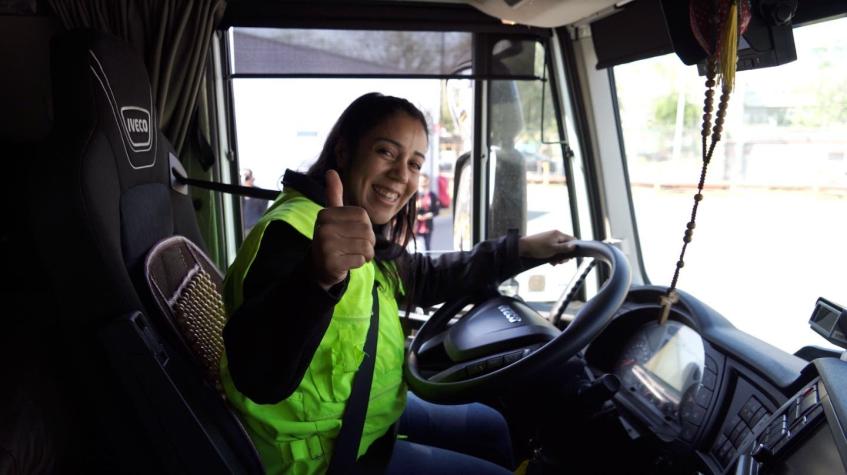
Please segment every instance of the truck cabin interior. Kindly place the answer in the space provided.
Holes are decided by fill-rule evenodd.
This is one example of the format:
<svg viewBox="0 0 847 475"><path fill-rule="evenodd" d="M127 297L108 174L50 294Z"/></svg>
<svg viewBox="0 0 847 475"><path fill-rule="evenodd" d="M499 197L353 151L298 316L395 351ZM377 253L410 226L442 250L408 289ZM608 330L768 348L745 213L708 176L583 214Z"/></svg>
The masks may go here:
<svg viewBox="0 0 847 475"><path fill-rule="evenodd" d="M245 55L233 60L233 39L248 29L367 31L463 32L473 40L466 54L438 71L422 69L405 78L474 81L473 111L488 109L470 122L474 143L489 145L499 158L487 190L482 147L452 155L454 210L458 209L463 170L470 209L494 209L487 223L472 212L466 235L454 230L454 242L476 242L515 226L524 231L534 212L527 209L528 167L538 167L547 186L549 172L561 169L562 183L576 183L575 167L584 170L586 209L571 228L585 243L580 255L606 265L576 267L578 284L542 315L509 299L524 319L543 327L543 340L503 340L492 354L473 354L439 367L439 355L425 351L446 334L479 331L464 320L448 329L448 322L471 300L445 305L418 333L408 356L407 382L421 396L439 402L482 401L499 408L509 421L515 452L526 473L843 473L847 463L846 363L839 360L840 350L807 347L793 355L742 331L691 293L680 291L666 324L654 324L667 287L648 285L640 252L652 243L612 247L609 221L633 212L610 197L628 197L629 189L614 189L614 176L626 176L626 162L609 162L623 148L603 137L622 138L611 67L666 54L705 73L707 55L692 30L688 6L700 0L595 0L337 1L315 2L289 1L114 2L13 0L0 3L0 133L5 167L2 191L3 330L0 334L3 389L0 395L0 473L263 473L262 464L242 422L223 396L218 375L225 315L221 295L223 276L244 233L237 199L218 190L251 193L239 186L232 81L253 77L312 79L331 75L300 55L297 74L267 60L277 54L259 34ZM847 6L842 0L741 0L753 13L738 56L738 71L761 68L778 78L780 65L796 60L791 29L845 17ZM526 121L513 103L521 80L538 81L542 107L549 102L557 119L554 146L563 159L556 165L513 144ZM819 300L813 318L834 345L847 317L843 307ZM327 64L358 70L348 76L372 82L399 75L363 62L344 63L338 58ZM494 48L501 40L542 44L529 60L512 50ZM458 228L463 216L455 210L450 221ZM560 203L575 216L579 204Z"/></svg>

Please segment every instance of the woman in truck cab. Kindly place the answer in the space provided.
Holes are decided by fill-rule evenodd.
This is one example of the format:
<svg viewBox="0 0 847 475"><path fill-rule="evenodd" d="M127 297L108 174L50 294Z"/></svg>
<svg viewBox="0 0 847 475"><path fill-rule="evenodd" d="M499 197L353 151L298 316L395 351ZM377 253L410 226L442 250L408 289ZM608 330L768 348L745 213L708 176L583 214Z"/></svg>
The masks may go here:
<svg viewBox="0 0 847 475"><path fill-rule="evenodd" d="M358 466L374 464L390 473L509 473L513 466L508 429L501 415L485 405L441 406L425 402L408 393L403 381L404 335L399 316L400 305L426 307L501 281L523 270L521 258L549 259L572 250L571 237L554 230L521 238L514 231L498 239L479 243L472 251L450 253L435 259L404 251L413 234L416 217L415 195L428 144L428 129L423 113L405 100L370 92L351 103L333 127L315 164L304 174L286 171L283 192L248 235L226 277L224 296L230 318L224 332L226 351L221 367L224 390L242 417L269 473L321 473L330 466L356 373L365 355L364 349L372 314L378 315L377 349L364 424L358 439Z"/></svg>

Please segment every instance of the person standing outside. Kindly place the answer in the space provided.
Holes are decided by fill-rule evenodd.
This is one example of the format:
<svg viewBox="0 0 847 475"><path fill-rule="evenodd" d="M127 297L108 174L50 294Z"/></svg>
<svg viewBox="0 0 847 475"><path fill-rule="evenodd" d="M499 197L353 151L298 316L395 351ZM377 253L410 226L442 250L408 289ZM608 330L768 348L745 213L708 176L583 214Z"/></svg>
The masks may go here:
<svg viewBox="0 0 847 475"><path fill-rule="evenodd" d="M434 228L434 217L437 216L440 210L440 203L437 196L430 188L431 181L429 176L421 172L419 181L417 203L417 212L415 233L423 239L425 251L432 251L431 239Z"/></svg>
<svg viewBox="0 0 847 475"><path fill-rule="evenodd" d="M242 197L243 233L246 236L268 207L269 201L261 198L246 197ZM241 174L243 186L248 187L255 187L255 178L251 169L244 169Z"/></svg>

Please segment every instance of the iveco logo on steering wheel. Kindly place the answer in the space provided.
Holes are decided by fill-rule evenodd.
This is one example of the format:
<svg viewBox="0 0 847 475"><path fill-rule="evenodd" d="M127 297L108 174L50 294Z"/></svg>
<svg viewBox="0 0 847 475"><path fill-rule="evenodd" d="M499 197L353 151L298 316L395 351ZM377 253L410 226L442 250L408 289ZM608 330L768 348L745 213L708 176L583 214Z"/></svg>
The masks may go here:
<svg viewBox="0 0 847 475"><path fill-rule="evenodd" d="M518 323L522 321L521 317L513 310L507 305L501 305L497 307L500 312L504 315L509 323Z"/></svg>

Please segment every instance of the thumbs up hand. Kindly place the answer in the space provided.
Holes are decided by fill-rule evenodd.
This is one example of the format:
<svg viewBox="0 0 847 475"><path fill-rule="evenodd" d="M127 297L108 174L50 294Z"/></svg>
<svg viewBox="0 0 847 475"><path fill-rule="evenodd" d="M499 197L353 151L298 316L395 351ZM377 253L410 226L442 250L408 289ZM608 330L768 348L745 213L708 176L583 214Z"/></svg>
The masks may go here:
<svg viewBox="0 0 847 475"><path fill-rule="evenodd" d="M343 206L343 185L337 172L331 169L326 175L327 207L319 212L315 225L312 246L312 263L319 285L326 290L345 279L349 270L360 267L374 258L375 237L370 219L365 209L357 206Z"/></svg>
<svg viewBox="0 0 847 475"><path fill-rule="evenodd" d="M343 185L338 174L335 170L329 170L326 174L326 184L327 204L327 208L340 207L344 207L343 200Z"/></svg>

